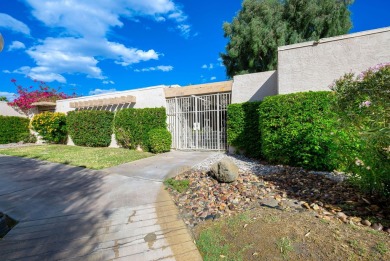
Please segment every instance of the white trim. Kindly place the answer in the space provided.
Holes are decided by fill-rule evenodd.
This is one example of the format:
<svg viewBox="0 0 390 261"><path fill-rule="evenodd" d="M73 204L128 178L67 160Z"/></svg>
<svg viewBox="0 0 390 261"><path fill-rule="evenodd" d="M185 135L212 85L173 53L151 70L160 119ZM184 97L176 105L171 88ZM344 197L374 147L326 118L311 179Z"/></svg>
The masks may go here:
<svg viewBox="0 0 390 261"><path fill-rule="evenodd" d="M122 91L118 91L100 94L95 95L91 95L73 98L61 100L57 100L57 103L66 102L79 101L88 100L96 98L103 98L106 96L112 96L113 94L122 95L130 94L133 92L137 91L141 91L153 89L160 89L167 88L170 86L164 85L159 85L157 86L156 86L141 88L134 89Z"/></svg>
<svg viewBox="0 0 390 261"><path fill-rule="evenodd" d="M390 27L383 27L385 28L373 29L375 30L370 30L354 33L338 36L326 38L319 39L318 41L311 41L300 43L278 47L278 51L284 51L288 50L301 48L310 46L314 46L318 44L322 44L324 43L338 41L353 38L375 34L386 32L390 31Z"/></svg>

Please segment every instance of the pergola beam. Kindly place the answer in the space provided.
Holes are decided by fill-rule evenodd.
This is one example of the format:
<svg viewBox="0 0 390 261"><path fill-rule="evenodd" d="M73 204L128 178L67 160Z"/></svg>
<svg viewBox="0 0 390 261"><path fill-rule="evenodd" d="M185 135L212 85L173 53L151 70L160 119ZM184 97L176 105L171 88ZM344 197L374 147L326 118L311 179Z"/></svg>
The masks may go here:
<svg viewBox="0 0 390 261"><path fill-rule="evenodd" d="M226 81L222 82L219 82L206 84L194 85L182 87L165 88L164 90L166 99L171 98L177 97L181 97L193 95L205 95L215 93L231 92L232 91L232 87L233 81Z"/></svg>
<svg viewBox="0 0 390 261"><path fill-rule="evenodd" d="M107 98L84 101L73 102L69 103L71 108L76 108L76 109L80 108L93 107L107 106L112 105L116 105L130 103L136 103L136 97L131 95L127 95L129 96L124 96L112 98Z"/></svg>

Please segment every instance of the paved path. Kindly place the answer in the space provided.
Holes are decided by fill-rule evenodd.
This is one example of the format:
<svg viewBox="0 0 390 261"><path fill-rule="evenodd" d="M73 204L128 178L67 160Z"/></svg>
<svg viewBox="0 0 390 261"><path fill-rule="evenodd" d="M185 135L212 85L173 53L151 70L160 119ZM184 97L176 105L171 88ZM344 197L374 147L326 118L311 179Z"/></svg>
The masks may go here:
<svg viewBox="0 0 390 261"><path fill-rule="evenodd" d="M0 260L9 260L137 260L201 260L199 253L167 192L163 190L161 180L168 175L174 175L179 171L195 164L208 157L211 153L189 152L178 152L173 152L99 171L16 157L0 156L0 210L20 221L0 243Z"/></svg>

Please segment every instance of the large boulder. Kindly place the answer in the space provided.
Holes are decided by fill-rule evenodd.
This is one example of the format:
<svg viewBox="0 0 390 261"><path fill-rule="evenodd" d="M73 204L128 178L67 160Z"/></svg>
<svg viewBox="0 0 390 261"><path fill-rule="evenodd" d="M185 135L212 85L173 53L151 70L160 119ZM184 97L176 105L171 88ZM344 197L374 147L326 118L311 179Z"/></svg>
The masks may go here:
<svg viewBox="0 0 390 261"><path fill-rule="evenodd" d="M211 167L211 173L219 182L228 183L235 181L237 179L239 170L237 166L235 165L233 161L226 157L224 157L218 162L214 163Z"/></svg>

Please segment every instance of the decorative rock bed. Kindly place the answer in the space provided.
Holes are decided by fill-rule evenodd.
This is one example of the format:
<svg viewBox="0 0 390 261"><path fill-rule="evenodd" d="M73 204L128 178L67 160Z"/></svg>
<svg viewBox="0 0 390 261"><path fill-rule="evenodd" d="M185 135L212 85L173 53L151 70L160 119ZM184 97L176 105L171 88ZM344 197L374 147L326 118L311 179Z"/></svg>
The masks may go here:
<svg viewBox="0 0 390 261"><path fill-rule="evenodd" d="M229 183L220 183L209 174L210 167L216 162L226 156L224 153L209 158L197 165L191 170L175 177L176 180L189 180L189 188L183 194L168 188L185 222L190 228L205 220L210 220L263 206L279 209L285 211L309 211L318 218L362 226L370 226L374 229L390 233L390 228L382 225L379 221L390 226L390 207L386 202L358 193L353 187L342 181L346 178L340 173L306 171L301 168L282 166L264 165L259 162L240 156L227 155L238 167L240 174L235 182ZM375 220L377 222L371 222L367 219Z"/></svg>

